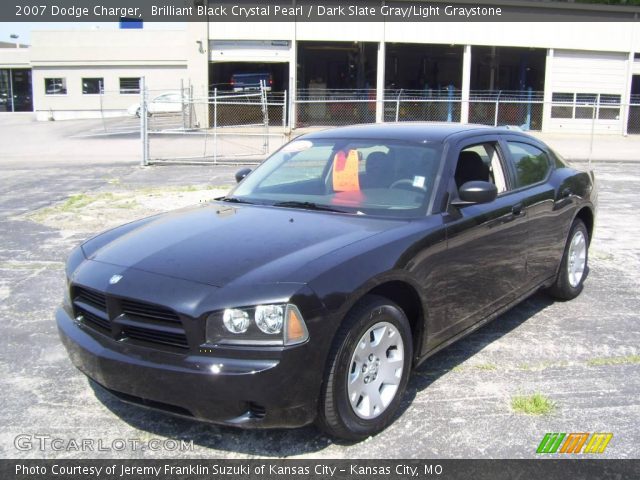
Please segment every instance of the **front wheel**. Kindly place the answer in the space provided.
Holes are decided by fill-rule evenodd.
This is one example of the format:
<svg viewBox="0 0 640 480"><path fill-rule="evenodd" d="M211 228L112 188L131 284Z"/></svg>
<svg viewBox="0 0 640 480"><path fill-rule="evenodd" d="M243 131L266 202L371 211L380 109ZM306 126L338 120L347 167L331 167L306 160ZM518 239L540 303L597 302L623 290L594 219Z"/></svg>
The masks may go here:
<svg viewBox="0 0 640 480"><path fill-rule="evenodd" d="M559 271L555 282L549 289L549 293L556 298L563 300L570 300L578 296L581 292L583 288L583 284L588 272L588 251L589 243L588 232L583 221L577 218L572 224L563 255Z"/></svg>
<svg viewBox="0 0 640 480"><path fill-rule="evenodd" d="M138 118L140 118L141 114L141 109L139 106L136 111L135 116ZM150 111L147 111L147 118L150 118L152 114L151 113Z"/></svg>
<svg viewBox="0 0 640 480"><path fill-rule="evenodd" d="M329 363L323 384L319 415L320 427L332 436L350 440L359 440L380 432L392 422L398 409L409 377L412 355L412 339L409 323L403 311L394 303L382 297L367 295L347 316L335 339L329 358Z"/></svg>

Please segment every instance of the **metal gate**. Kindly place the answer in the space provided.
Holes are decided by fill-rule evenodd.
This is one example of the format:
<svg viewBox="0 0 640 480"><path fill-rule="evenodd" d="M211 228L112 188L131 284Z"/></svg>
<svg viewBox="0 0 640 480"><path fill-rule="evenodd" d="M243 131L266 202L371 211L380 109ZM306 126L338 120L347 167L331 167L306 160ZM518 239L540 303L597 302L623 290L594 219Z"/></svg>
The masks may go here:
<svg viewBox="0 0 640 480"><path fill-rule="evenodd" d="M181 110L185 121L178 127L156 128L160 123L153 123L155 113L150 111L151 105L144 86L141 98L141 137L143 145L143 165L166 163L219 164L259 163L271 153L284 144L286 140L287 122L286 114L287 92L269 92L263 83L256 91L244 92L224 92L213 89L207 96L195 97L191 91L174 101L185 107Z"/></svg>

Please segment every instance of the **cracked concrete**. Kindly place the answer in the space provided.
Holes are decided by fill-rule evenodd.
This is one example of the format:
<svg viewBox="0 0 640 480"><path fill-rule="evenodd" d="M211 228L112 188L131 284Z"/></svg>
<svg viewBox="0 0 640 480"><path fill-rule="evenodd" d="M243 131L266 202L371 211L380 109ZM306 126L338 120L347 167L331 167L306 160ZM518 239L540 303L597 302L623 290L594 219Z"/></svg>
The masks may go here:
<svg viewBox="0 0 640 480"><path fill-rule="evenodd" d="M412 377L398 420L380 435L356 444L336 444L312 427L294 430L246 431L218 427L177 418L121 403L72 367L57 336L53 313L62 298L64 260L73 246L102 228L155 212L210 198L232 183L235 167L201 167L169 166L141 169L129 158L110 154L101 159L96 153L79 164L78 153L69 156L58 146L53 151L65 153L60 158L40 157L32 144L18 160L19 147L8 145L13 156L0 162L0 315L3 341L0 345L0 402L5 418L0 436L0 458L138 458L176 458L181 452L132 450L98 452L19 450L13 442L17 434L44 435L65 440L91 438L109 445L115 439L172 439L194 441L194 450L182 454L191 457L225 458L266 457L387 458L534 458L536 447L546 432L612 432L614 436L603 457L638 458L640 451L640 364L633 361L622 362L593 360L639 356L640 340L638 283L640 278L639 225L635 208L639 207L640 163L603 162L594 164L600 190L600 206L591 254L591 269L583 294L572 302L554 302L540 292L487 326L429 359ZM527 416L511 412L511 396L541 392L557 404L554 412L546 416ZM106 201L92 201L81 209L63 208L72 194L133 202L130 208L115 208ZM73 149L110 151L110 139L73 140ZM0 141L16 143L31 125L5 124ZM60 135L65 126L55 125L51 134L41 124L33 127L35 136Z"/></svg>

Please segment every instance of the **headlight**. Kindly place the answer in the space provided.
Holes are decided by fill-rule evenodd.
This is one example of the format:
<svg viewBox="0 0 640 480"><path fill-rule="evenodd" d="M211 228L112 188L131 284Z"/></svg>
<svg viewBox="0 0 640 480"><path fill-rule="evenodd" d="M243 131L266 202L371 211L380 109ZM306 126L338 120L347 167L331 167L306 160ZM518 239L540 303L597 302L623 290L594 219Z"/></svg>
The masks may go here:
<svg viewBox="0 0 640 480"><path fill-rule="evenodd" d="M223 314L223 323L227 330L232 333L238 334L246 332L250 325L249 314L245 311L237 309L226 309Z"/></svg>
<svg viewBox="0 0 640 480"><path fill-rule="evenodd" d="M296 306L292 304L276 304L272 305L260 305L253 307L226 309L220 312L214 312L207 317L206 330L206 339L208 344L245 345L267 346L272 345L292 345L304 342L308 339L308 332L302 316Z"/></svg>
<svg viewBox="0 0 640 480"><path fill-rule="evenodd" d="M284 306L280 305L269 305L267 306L257 306L255 310L255 323L261 331L267 334L277 334L281 332L284 321Z"/></svg>

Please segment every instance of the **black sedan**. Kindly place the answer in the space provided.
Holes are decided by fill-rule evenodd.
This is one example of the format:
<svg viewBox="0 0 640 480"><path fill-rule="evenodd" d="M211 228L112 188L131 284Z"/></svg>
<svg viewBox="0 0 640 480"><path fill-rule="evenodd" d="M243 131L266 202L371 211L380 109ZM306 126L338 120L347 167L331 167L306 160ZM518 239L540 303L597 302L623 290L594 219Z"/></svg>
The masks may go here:
<svg viewBox="0 0 640 480"><path fill-rule="evenodd" d="M558 299L572 299L581 292L587 272L588 246L593 233L596 198L593 174L568 165L541 141L514 130L450 124L394 124L346 127L301 136L285 146L254 170L237 172L240 183L230 194L207 204L139 220L98 235L72 251L66 270L68 285L63 306L57 311L58 330L74 364L93 380L126 401L211 422L248 427L295 427L315 422L331 435L356 440L383 430L395 417L412 368L543 287Z"/></svg>

